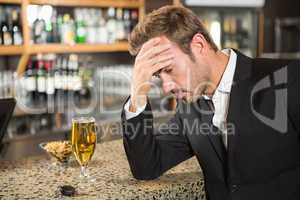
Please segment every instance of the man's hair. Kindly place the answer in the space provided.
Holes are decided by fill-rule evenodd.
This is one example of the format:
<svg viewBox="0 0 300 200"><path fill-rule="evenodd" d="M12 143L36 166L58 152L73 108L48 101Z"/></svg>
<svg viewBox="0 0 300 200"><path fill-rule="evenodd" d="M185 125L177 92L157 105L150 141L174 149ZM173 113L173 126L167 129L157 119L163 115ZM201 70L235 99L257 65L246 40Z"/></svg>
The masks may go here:
<svg viewBox="0 0 300 200"><path fill-rule="evenodd" d="M153 11L145 17L145 19L139 22L136 26L131 33L129 37L129 50L132 55L137 55L141 48L143 44L152 38L159 36L165 36L171 41L177 44L182 51L188 55L193 56L191 51L190 44L194 35L198 33L202 34L213 50L217 51L219 49L213 41L208 32L197 16L190 10L186 8L177 6L165 6Z"/></svg>

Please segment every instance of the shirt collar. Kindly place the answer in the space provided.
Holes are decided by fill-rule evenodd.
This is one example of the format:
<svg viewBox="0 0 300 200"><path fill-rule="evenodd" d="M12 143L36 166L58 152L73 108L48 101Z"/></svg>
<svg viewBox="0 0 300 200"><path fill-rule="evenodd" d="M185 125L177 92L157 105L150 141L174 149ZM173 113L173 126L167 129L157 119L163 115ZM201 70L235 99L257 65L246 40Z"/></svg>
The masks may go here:
<svg viewBox="0 0 300 200"><path fill-rule="evenodd" d="M229 56L229 60L226 67L221 79L221 80L217 88L217 92L218 91L226 93L230 93L231 92L231 88L236 67L237 55L232 49L224 49L221 51L225 54Z"/></svg>
<svg viewBox="0 0 300 200"><path fill-rule="evenodd" d="M223 49L222 52L228 56L229 56L229 60L226 66L225 70L223 74L220 82L215 92L212 97L210 97L206 95L202 95L202 97L206 100L211 100L216 98L213 97L215 97L217 92L225 93L229 93L231 92L231 88L236 67L237 58L237 54L231 49Z"/></svg>

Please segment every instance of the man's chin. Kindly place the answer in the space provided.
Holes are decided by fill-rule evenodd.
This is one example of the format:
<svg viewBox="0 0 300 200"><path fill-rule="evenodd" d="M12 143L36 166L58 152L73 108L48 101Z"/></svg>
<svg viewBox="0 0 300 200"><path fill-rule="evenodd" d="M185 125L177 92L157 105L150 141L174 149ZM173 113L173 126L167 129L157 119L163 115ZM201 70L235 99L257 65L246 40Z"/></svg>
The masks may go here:
<svg viewBox="0 0 300 200"><path fill-rule="evenodd" d="M195 101L194 100L191 96L186 95L188 96L177 97L177 99L179 99L187 103L191 103Z"/></svg>
<svg viewBox="0 0 300 200"><path fill-rule="evenodd" d="M174 94L176 98L176 99L181 100L188 103L192 103L197 101L200 96L199 95L195 95L191 92L181 92L179 93L174 93Z"/></svg>

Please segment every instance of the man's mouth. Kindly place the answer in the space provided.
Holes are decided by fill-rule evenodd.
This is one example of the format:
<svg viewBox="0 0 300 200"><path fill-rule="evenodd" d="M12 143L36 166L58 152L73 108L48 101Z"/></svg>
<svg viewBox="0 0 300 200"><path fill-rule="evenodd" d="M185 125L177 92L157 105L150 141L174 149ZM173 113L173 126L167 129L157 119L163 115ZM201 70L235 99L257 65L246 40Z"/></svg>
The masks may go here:
<svg viewBox="0 0 300 200"><path fill-rule="evenodd" d="M183 92L178 92L173 95L175 95L177 99L181 99L185 96Z"/></svg>
<svg viewBox="0 0 300 200"><path fill-rule="evenodd" d="M174 90L170 93L174 94L174 95L177 99L181 99L185 98L187 91L179 90Z"/></svg>

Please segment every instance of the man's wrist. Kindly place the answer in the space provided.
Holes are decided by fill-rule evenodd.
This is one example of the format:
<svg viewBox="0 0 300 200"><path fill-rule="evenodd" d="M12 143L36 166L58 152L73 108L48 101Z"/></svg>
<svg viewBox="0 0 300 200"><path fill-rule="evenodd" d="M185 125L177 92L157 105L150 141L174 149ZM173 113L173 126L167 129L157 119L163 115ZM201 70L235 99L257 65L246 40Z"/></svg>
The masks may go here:
<svg viewBox="0 0 300 200"><path fill-rule="evenodd" d="M140 96L131 95L129 109L130 112L136 112L137 110L137 108L143 107L145 106L147 102L147 98L146 95L138 95Z"/></svg>

